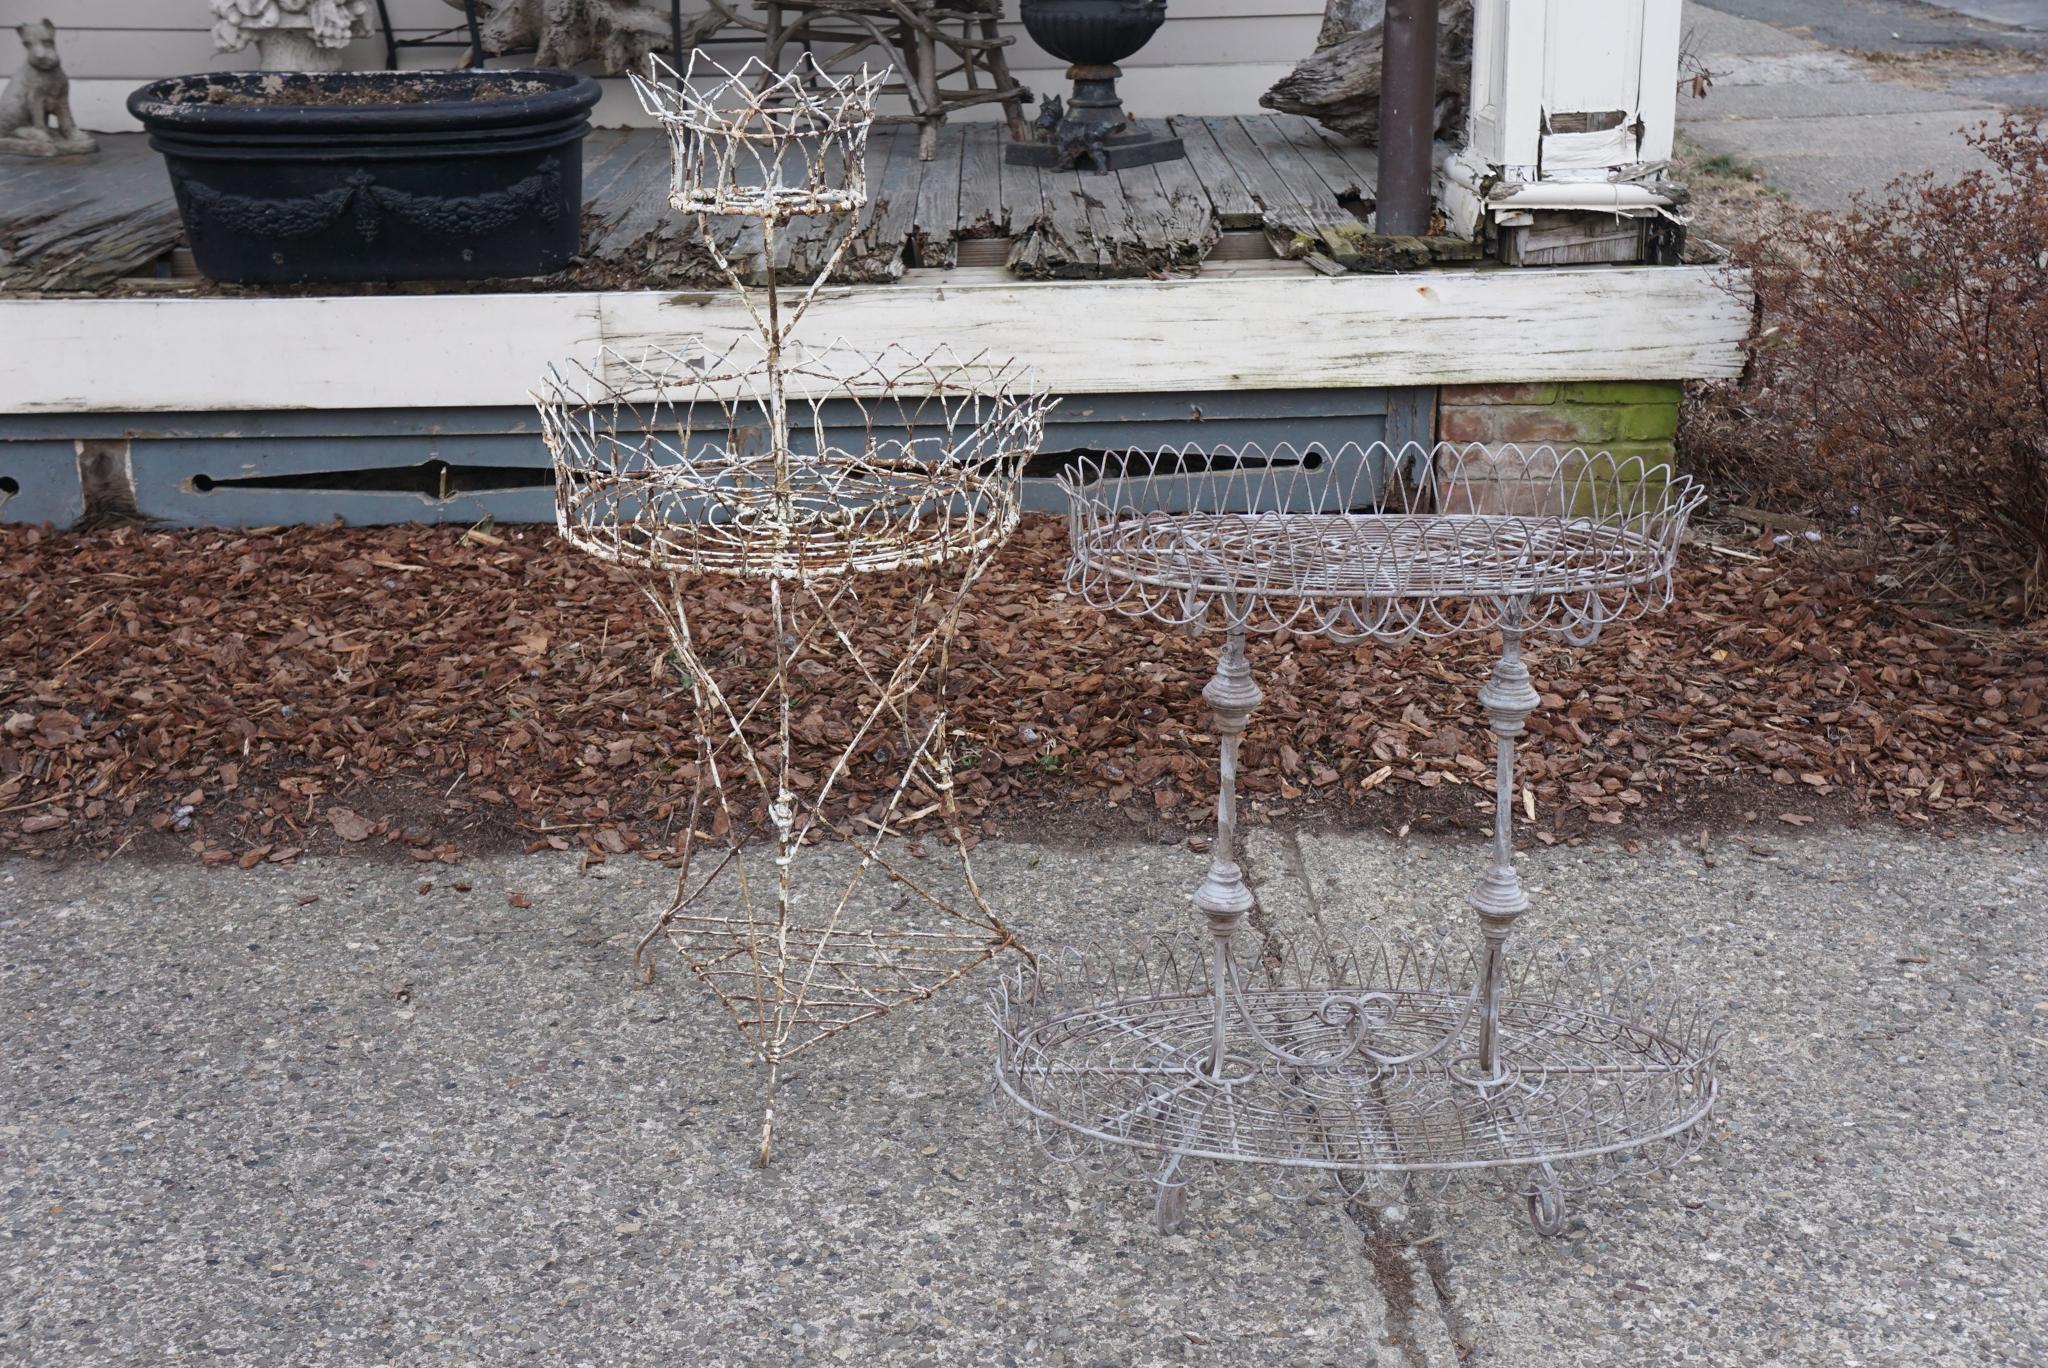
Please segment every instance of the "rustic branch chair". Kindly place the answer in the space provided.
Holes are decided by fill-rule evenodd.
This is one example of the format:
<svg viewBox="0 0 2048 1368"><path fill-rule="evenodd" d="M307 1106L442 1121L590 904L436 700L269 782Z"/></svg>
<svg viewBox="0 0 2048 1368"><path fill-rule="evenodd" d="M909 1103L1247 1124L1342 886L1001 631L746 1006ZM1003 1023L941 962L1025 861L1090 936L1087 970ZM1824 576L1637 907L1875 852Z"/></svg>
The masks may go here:
<svg viewBox="0 0 2048 1368"><path fill-rule="evenodd" d="M911 110L908 120L919 125L919 158L927 161L935 157L938 131L951 113L989 103L1002 103L1011 137L1021 139L1029 135L1022 108L1034 97L1011 74L1004 49L1015 40L999 34L1002 0L755 0L766 21L766 61L773 70L785 70L784 49L794 44L809 48L822 66L833 70L871 47L883 49L903 78L885 90L906 97Z"/></svg>

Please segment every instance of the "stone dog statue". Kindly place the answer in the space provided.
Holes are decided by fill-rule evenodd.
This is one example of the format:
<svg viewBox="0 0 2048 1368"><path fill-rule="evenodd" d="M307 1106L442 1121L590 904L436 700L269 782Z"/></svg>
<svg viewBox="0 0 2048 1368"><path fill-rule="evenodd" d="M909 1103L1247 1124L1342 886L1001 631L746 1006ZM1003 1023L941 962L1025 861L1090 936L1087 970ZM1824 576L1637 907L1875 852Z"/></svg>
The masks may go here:
<svg viewBox="0 0 2048 1368"><path fill-rule="evenodd" d="M69 84L56 48L56 30L48 19L22 23L17 28L26 57L0 96L0 153L44 156L97 152L97 141L78 129L70 108Z"/></svg>

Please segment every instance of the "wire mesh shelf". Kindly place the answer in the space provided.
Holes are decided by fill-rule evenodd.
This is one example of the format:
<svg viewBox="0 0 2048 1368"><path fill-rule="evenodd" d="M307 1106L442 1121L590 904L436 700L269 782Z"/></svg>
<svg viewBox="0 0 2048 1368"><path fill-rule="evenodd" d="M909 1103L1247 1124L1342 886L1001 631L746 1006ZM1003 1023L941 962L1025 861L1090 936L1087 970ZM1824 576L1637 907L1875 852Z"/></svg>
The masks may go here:
<svg viewBox="0 0 2048 1368"><path fill-rule="evenodd" d="M779 220L802 215L851 215L867 204L865 154L880 94L888 79L888 69L831 75L806 51L788 71L778 71L755 57L730 70L698 49L682 74L653 56L648 77L632 74L632 84L645 110L663 127L672 142L670 206L681 212Z"/></svg>
<svg viewBox="0 0 2048 1368"><path fill-rule="evenodd" d="M1123 1147L1169 1161L1195 1160L1325 1170L1353 1184L1410 1172L1564 1164L1651 1146L1692 1132L1713 1107L1724 1029L1645 969L1572 962L1553 947L1524 948L1500 984L1496 1061L1482 1074L1479 1057L1481 959L1469 948L1381 941L1322 945L1248 981L1232 966L1223 1069L1211 1068L1214 1019L1209 946L1189 936L1162 938L1132 950L1048 952L1006 974L995 997L1000 1088L1042 1126L1046 1149L1067 1158L1079 1146Z"/></svg>

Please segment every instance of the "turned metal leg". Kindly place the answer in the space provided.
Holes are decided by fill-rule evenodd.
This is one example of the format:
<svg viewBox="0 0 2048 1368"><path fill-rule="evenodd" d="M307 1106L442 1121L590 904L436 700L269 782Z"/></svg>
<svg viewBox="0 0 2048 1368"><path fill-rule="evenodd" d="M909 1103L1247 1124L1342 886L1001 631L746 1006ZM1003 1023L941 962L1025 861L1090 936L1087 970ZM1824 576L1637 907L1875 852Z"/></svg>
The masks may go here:
<svg viewBox="0 0 2048 1368"><path fill-rule="evenodd" d="M1209 1065L1210 1077L1220 1080L1225 1072L1230 943L1238 923L1255 903L1236 860L1237 844L1236 780L1239 751L1249 718L1264 697L1253 680L1245 652L1245 632L1241 626L1231 629L1215 675L1203 690L1220 742L1219 789L1216 832L1208 872L1192 898L1206 918L1212 938L1211 979L1213 1022Z"/></svg>
<svg viewBox="0 0 2048 1368"><path fill-rule="evenodd" d="M1530 1174L1532 1187L1526 1201L1533 1230L1541 1236L1554 1238L1563 1234L1566 1228L1568 1211L1563 1183L1552 1165L1546 1162L1531 1167Z"/></svg>
<svg viewBox="0 0 2048 1368"><path fill-rule="evenodd" d="M1163 1234L1177 1234L1186 1220L1186 1184L1177 1174L1183 1156L1176 1153L1170 1155L1155 1179L1155 1196L1154 1217L1157 1228Z"/></svg>
<svg viewBox="0 0 2048 1368"><path fill-rule="evenodd" d="M1480 1031L1477 1055L1477 1082L1499 1082L1498 1034L1505 942L1515 923L1530 905L1513 865L1512 818L1515 789L1515 747L1529 714L1541 703L1521 656L1523 604L1517 603L1504 616L1502 655L1478 696L1496 740L1494 839L1491 862L1467 900L1479 916L1483 942L1480 993Z"/></svg>

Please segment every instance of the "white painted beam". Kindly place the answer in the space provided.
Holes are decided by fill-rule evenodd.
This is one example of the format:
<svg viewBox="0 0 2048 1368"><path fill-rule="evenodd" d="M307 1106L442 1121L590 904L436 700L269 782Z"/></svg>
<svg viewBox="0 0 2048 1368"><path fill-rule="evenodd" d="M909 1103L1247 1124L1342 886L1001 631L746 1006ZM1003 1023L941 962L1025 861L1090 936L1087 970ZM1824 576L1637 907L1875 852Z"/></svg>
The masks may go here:
<svg viewBox="0 0 2048 1368"><path fill-rule="evenodd" d="M1017 282L1000 271L914 274L900 284L827 290L804 321L803 338L1013 356L1057 393L1168 392L1527 381L1698 378L1736 375L1750 316L1745 280L1719 267L1489 269L1330 278L1312 275L1085 282ZM703 335L716 347L749 329L743 309L717 294L595 293L275 298L0 299L0 413L141 412L519 405L552 363L602 366L605 347L627 353Z"/></svg>

